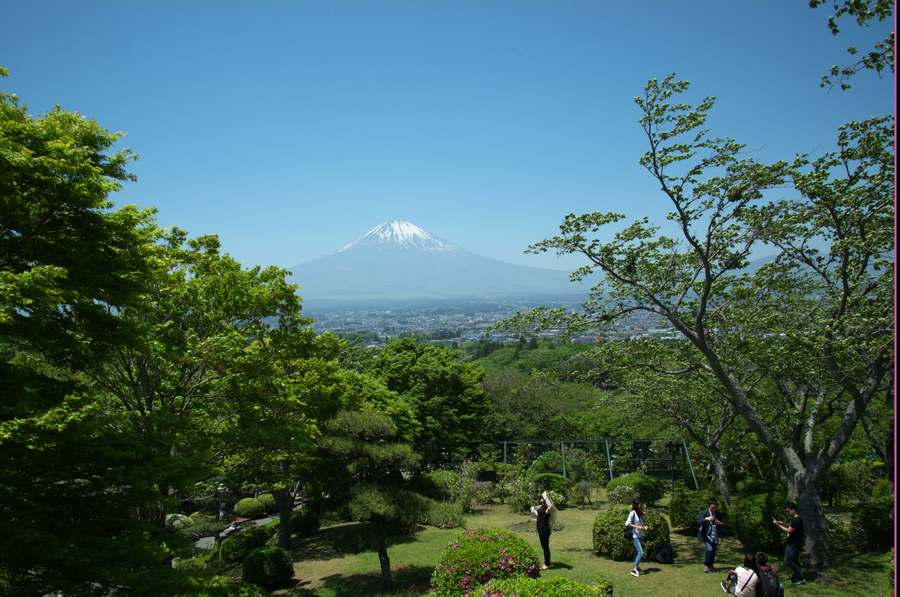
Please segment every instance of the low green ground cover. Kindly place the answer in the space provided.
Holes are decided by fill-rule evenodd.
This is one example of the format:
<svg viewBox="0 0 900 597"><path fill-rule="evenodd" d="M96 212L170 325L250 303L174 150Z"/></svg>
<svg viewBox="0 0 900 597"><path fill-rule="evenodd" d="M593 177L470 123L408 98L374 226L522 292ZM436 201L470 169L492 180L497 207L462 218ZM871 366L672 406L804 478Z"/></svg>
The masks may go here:
<svg viewBox="0 0 900 597"><path fill-rule="evenodd" d="M395 591L386 593L382 590L378 573L379 566L376 554L370 551L359 551L359 543L356 539L362 528L355 524L343 524L325 528L300 541L293 553L295 577L299 581L293 588L275 591L275 595L331 597L347 597L361 595L427 595L430 591L429 583L434 567L447 545L460 531L427 527L412 537L401 539L389 548L395 576ZM613 583L616 597L689 597L718 594L722 573L703 574L702 569L702 549L696 538L694 529L673 529L671 539L676 552L675 563L670 566L647 561L642 565L646 575L637 578L630 576L631 562L617 562L598 557L592 553L592 530L598 507L606 508L605 502L594 508L568 508L558 515L564 527L550 538L554 565L541 576L561 576L592 585L602 578ZM869 553L848 556L817 579L803 586L786 586L788 596L843 597L859 595L878 597L892 594L888 581L889 554ZM514 529L540 553L538 539L528 516L510 512L509 506L494 505L484 507L465 517L466 528L495 527ZM725 537L716 564L721 569L738 564L742 558L741 546L734 537ZM776 562L781 560L780 554L772 554Z"/></svg>

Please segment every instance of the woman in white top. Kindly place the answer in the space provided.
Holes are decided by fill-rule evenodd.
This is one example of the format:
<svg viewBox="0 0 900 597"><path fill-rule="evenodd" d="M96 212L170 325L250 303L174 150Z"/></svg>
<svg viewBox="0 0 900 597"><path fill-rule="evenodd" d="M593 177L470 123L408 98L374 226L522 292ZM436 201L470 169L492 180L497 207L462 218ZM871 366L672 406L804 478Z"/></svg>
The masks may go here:
<svg viewBox="0 0 900 597"><path fill-rule="evenodd" d="M756 587L759 581L759 578L756 570L757 566L755 557L751 554L745 555L743 566L736 567L728 576L726 580L720 583L723 592L730 593L738 597L755 597L756 593Z"/></svg>
<svg viewBox="0 0 900 597"><path fill-rule="evenodd" d="M640 576L639 564L644 554L640 539L644 536L646 529L643 519L643 513L640 501L636 499L632 501L632 509L625 523L625 526L632 529L632 538L635 550L635 557L633 567L631 574L636 577Z"/></svg>
<svg viewBox="0 0 900 597"><path fill-rule="evenodd" d="M531 512L537 517L536 526L538 535L543 552L544 559L543 570L549 569L550 563L550 554L549 541L552 529L555 519L556 509L547 491L544 491L539 499L539 505L531 507Z"/></svg>

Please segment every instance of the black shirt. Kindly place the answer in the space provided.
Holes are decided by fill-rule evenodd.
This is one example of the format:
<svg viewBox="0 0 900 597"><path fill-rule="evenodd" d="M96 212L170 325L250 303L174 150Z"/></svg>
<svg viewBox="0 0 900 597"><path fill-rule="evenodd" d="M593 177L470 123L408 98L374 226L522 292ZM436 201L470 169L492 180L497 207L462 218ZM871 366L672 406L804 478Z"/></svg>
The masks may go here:
<svg viewBox="0 0 900 597"><path fill-rule="evenodd" d="M551 530L550 521L550 516L547 510L547 505L541 505L536 510L537 519L536 524L538 534L550 534Z"/></svg>
<svg viewBox="0 0 900 597"><path fill-rule="evenodd" d="M804 541L804 531L803 522L800 516L795 516L790 523L790 529L792 529L788 536L787 544L792 545L802 545Z"/></svg>

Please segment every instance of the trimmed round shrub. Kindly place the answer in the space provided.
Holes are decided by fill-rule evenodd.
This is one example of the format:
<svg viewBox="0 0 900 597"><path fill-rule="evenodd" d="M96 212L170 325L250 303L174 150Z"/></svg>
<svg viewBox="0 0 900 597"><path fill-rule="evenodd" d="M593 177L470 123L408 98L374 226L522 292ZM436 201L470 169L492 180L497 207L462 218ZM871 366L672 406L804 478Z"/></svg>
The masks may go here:
<svg viewBox="0 0 900 597"><path fill-rule="evenodd" d="M419 522L429 525L444 529L464 527L463 509L460 504L452 502L441 502L425 498L426 502L426 509L422 518Z"/></svg>
<svg viewBox="0 0 900 597"><path fill-rule="evenodd" d="M830 515L826 515L826 527L828 546L831 551L835 553L850 553L855 551L856 547L853 543L848 525L841 519L836 516Z"/></svg>
<svg viewBox="0 0 900 597"><path fill-rule="evenodd" d="M893 545L891 513L892 509L892 500L861 502L853 512L851 523L851 532L859 551L886 551Z"/></svg>
<svg viewBox="0 0 900 597"><path fill-rule="evenodd" d="M165 522L166 527L176 530L183 529L191 526L194 524L194 520L184 514L176 513L166 515Z"/></svg>
<svg viewBox="0 0 900 597"><path fill-rule="evenodd" d="M783 543L784 533L771 522L773 518L781 520L784 518L783 508L786 498L781 494L766 493L741 497L736 500L730 520L731 528L745 548L754 551L776 551L780 549Z"/></svg>
<svg viewBox="0 0 900 597"><path fill-rule="evenodd" d="M313 513L306 510L294 510L291 515L291 528L293 532L300 536L308 536L316 532L320 527L320 518Z"/></svg>
<svg viewBox="0 0 900 597"><path fill-rule="evenodd" d="M540 578L518 577L492 580L470 593L474 597L612 597L613 591L612 584L607 581L602 582L597 585L587 585L562 576Z"/></svg>
<svg viewBox="0 0 900 597"><path fill-rule="evenodd" d="M242 571L242 581L268 588L276 587L288 583L293 577L293 566L291 558L287 551L279 547L264 547L251 551L244 560Z"/></svg>
<svg viewBox="0 0 900 597"><path fill-rule="evenodd" d="M717 499L718 509L727 524L728 513L726 504L720 497L704 491L693 491L679 484L676 488L669 505L669 518L673 528L691 528L697 530L696 518L707 508L709 498L713 497ZM723 531L729 527L725 526Z"/></svg>
<svg viewBox="0 0 900 597"><path fill-rule="evenodd" d="M637 493L632 487L625 485L619 485L608 491L607 496L609 502L616 504L630 505Z"/></svg>
<svg viewBox="0 0 900 597"><path fill-rule="evenodd" d="M433 499L442 500L450 500L452 496L451 489L456 484L457 473L451 470L437 469L428 472L418 478L416 483L418 492Z"/></svg>
<svg viewBox="0 0 900 597"><path fill-rule="evenodd" d="M265 508L262 502L255 498L243 498L234 505L234 514L243 518L256 518L262 516L265 512Z"/></svg>
<svg viewBox="0 0 900 597"><path fill-rule="evenodd" d="M543 453L535 459L529 467L529 471L534 475L548 473L557 474L561 474L563 469L562 462L562 456L560 452L554 450L550 450Z"/></svg>
<svg viewBox="0 0 900 597"><path fill-rule="evenodd" d="M593 530L593 547L596 554L615 560L623 561L632 559L634 554L633 540L624 538L625 522L630 511L630 507L617 505L599 513L595 519ZM646 553L646 559L650 558L655 550L664 544L670 542L670 531L668 523L659 511L653 510L646 510L644 514L644 522L648 529L644 537L641 541Z"/></svg>
<svg viewBox="0 0 900 597"><path fill-rule="evenodd" d="M494 528L467 530L450 542L441 556L432 576L431 583L437 597L454 597L466 595L479 586L491 580L523 576L537 577L539 573L539 566L536 552L525 539L510 531Z"/></svg>
<svg viewBox="0 0 900 597"><path fill-rule="evenodd" d="M278 509L275 497L271 494L265 493L267 494L260 494L257 499L262 504L264 509L266 513L275 513Z"/></svg>
<svg viewBox="0 0 900 597"><path fill-rule="evenodd" d="M220 558L229 563L239 563L253 550L264 546L274 533L274 529L261 526L256 526L243 529L227 538L222 544L220 548Z"/></svg>
<svg viewBox="0 0 900 597"><path fill-rule="evenodd" d="M571 491L572 483L569 479L561 475L550 473L544 473L533 475L533 480L539 492L545 491L551 491L560 494L564 497L564 502L568 502L568 496ZM536 501L537 496L531 498Z"/></svg>
<svg viewBox="0 0 900 597"><path fill-rule="evenodd" d="M662 497L664 490L664 484L656 479L646 474L638 472L634 472L614 478L607 485L607 490L610 491L620 486L628 486L638 493L640 499L643 503L652 504Z"/></svg>

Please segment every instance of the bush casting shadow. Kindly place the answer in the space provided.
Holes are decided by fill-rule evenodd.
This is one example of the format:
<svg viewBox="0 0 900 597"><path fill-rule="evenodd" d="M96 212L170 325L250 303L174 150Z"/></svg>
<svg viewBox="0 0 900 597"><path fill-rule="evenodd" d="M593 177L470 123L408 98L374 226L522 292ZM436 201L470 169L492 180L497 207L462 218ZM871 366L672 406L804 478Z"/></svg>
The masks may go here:
<svg viewBox="0 0 900 597"><path fill-rule="evenodd" d="M409 566L393 569L393 587L389 589L385 588L379 573L344 575L337 574L326 577L318 589L326 589L337 597L353 597L383 595L426 595L430 589L430 581L434 568L429 566ZM291 596L309 596L318 594L318 590L314 592L307 589L301 589L290 592Z"/></svg>

